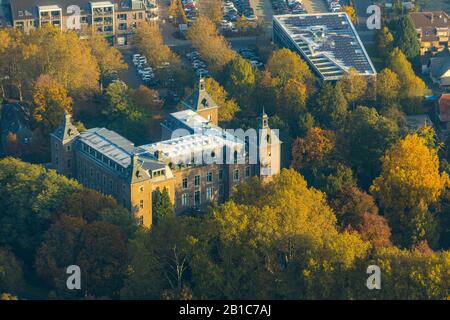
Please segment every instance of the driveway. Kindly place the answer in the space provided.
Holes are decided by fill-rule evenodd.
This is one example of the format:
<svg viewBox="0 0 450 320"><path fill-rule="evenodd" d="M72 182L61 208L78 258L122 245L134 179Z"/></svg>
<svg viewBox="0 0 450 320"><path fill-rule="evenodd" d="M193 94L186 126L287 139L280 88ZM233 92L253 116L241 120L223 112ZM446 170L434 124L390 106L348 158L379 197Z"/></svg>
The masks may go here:
<svg viewBox="0 0 450 320"><path fill-rule="evenodd" d="M255 13L258 18L263 20L264 24L269 24L271 26L274 13L271 5L271 1L269 0L250 0L250 4L255 11Z"/></svg>
<svg viewBox="0 0 450 320"><path fill-rule="evenodd" d="M324 13L329 12L327 8L325 0L303 0L303 3L307 13Z"/></svg>

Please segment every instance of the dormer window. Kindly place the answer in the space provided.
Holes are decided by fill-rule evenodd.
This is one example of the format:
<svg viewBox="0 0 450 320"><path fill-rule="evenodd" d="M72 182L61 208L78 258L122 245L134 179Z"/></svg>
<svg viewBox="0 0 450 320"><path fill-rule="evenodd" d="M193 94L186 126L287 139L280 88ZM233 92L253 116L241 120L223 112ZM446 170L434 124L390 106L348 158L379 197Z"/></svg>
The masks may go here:
<svg viewBox="0 0 450 320"><path fill-rule="evenodd" d="M202 105L206 107L208 106L208 101L204 98L201 102Z"/></svg>

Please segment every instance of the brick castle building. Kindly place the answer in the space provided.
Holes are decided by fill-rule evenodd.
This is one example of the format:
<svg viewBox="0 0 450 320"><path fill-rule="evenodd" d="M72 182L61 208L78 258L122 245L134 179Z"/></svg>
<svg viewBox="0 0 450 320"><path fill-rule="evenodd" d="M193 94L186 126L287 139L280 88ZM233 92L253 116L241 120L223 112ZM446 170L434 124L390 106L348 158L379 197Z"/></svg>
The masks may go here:
<svg viewBox="0 0 450 320"><path fill-rule="evenodd" d="M253 176L258 176L262 179L269 179L280 172L280 151L281 143L278 138L278 131L269 128L268 116L263 112L259 119L258 130L252 130L256 133L252 138L251 134L239 135L218 127L218 106L207 92L204 85L204 80L200 79L198 89L183 102L184 110L172 113L162 124L162 141L137 147L130 141L113 131L103 128L93 128L80 133L72 123L70 115L66 115L61 124L51 136L52 167L59 173L74 178L85 186L114 197L120 204L129 209L148 227L152 225L152 208L156 190L167 188L176 215L193 208L204 209L212 202L224 202L230 195L234 186Z"/></svg>

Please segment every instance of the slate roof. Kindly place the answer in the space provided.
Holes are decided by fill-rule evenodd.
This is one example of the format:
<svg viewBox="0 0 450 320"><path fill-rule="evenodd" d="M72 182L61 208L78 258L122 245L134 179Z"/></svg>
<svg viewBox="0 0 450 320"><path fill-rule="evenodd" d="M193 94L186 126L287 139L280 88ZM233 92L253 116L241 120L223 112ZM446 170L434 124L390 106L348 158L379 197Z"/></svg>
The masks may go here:
<svg viewBox="0 0 450 320"><path fill-rule="evenodd" d="M186 107L194 111L198 111L206 109L218 107L216 103L209 94L206 90L204 86L204 79L200 79L198 88L187 98L181 103Z"/></svg>
<svg viewBox="0 0 450 320"><path fill-rule="evenodd" d="M440 121L445 122L450 122L450 94L444 94L440 97L439 102L439 117Z"/></svg>
<svg viewBox="0 0 450 320"><path fill-rule="evenodd" d="M431 58L430 63L430 72L433 78L438 79L440 79L444 74L450 70L450 53L448 50L441 53L435 57Z"/></svg>
<svg viewBox="0 0 450 320"><path fill-rule="evenodd" d="M422 32L421 41L428 42L437 41L439 38L436 33L436 28L450 28L450 18L448 14L443 11L436 11L432 12L415 12L411 13L411 17L414 25L416 29L420 29Z"/></svg>
<svg viewBox="0 0 450 320"><path fill-rule="evenodd" d="M72 123L70 114L65 113L63 120L56 130L53 134L54 136L63 141L74 137L78 135L79 133L77 129Z"/></svg>

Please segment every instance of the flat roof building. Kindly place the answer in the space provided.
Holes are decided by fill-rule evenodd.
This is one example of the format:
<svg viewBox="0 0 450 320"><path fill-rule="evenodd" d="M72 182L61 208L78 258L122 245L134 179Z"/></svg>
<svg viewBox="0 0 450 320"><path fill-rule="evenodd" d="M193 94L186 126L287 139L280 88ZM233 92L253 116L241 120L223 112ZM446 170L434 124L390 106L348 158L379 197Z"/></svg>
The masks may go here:
<svg viewBox="0 0 450 320"><path fill-rule="evenodd" d="M341 12L337 13L293 14L273 16L273 39L276 44L294 51L301 55L321 79L327 81L340 79L352 68L357 70L360 75L369 76L373 76L377 74L374 66L351 21L346 13Z"/></svg>
<svg viewBox="0 0 450 320"><path fill-rule="evenodd" d="M9 0L8 6L3 6L8 9L11 26L22 30L27 33L34 29L49 24L64 30L75 30L79 32L84 29L91 28L104 35L112 44L123 45L128 44L128 39L142 23L147 20L147 6L148 0L111 0L107 1L73 0Z"/></svg>

